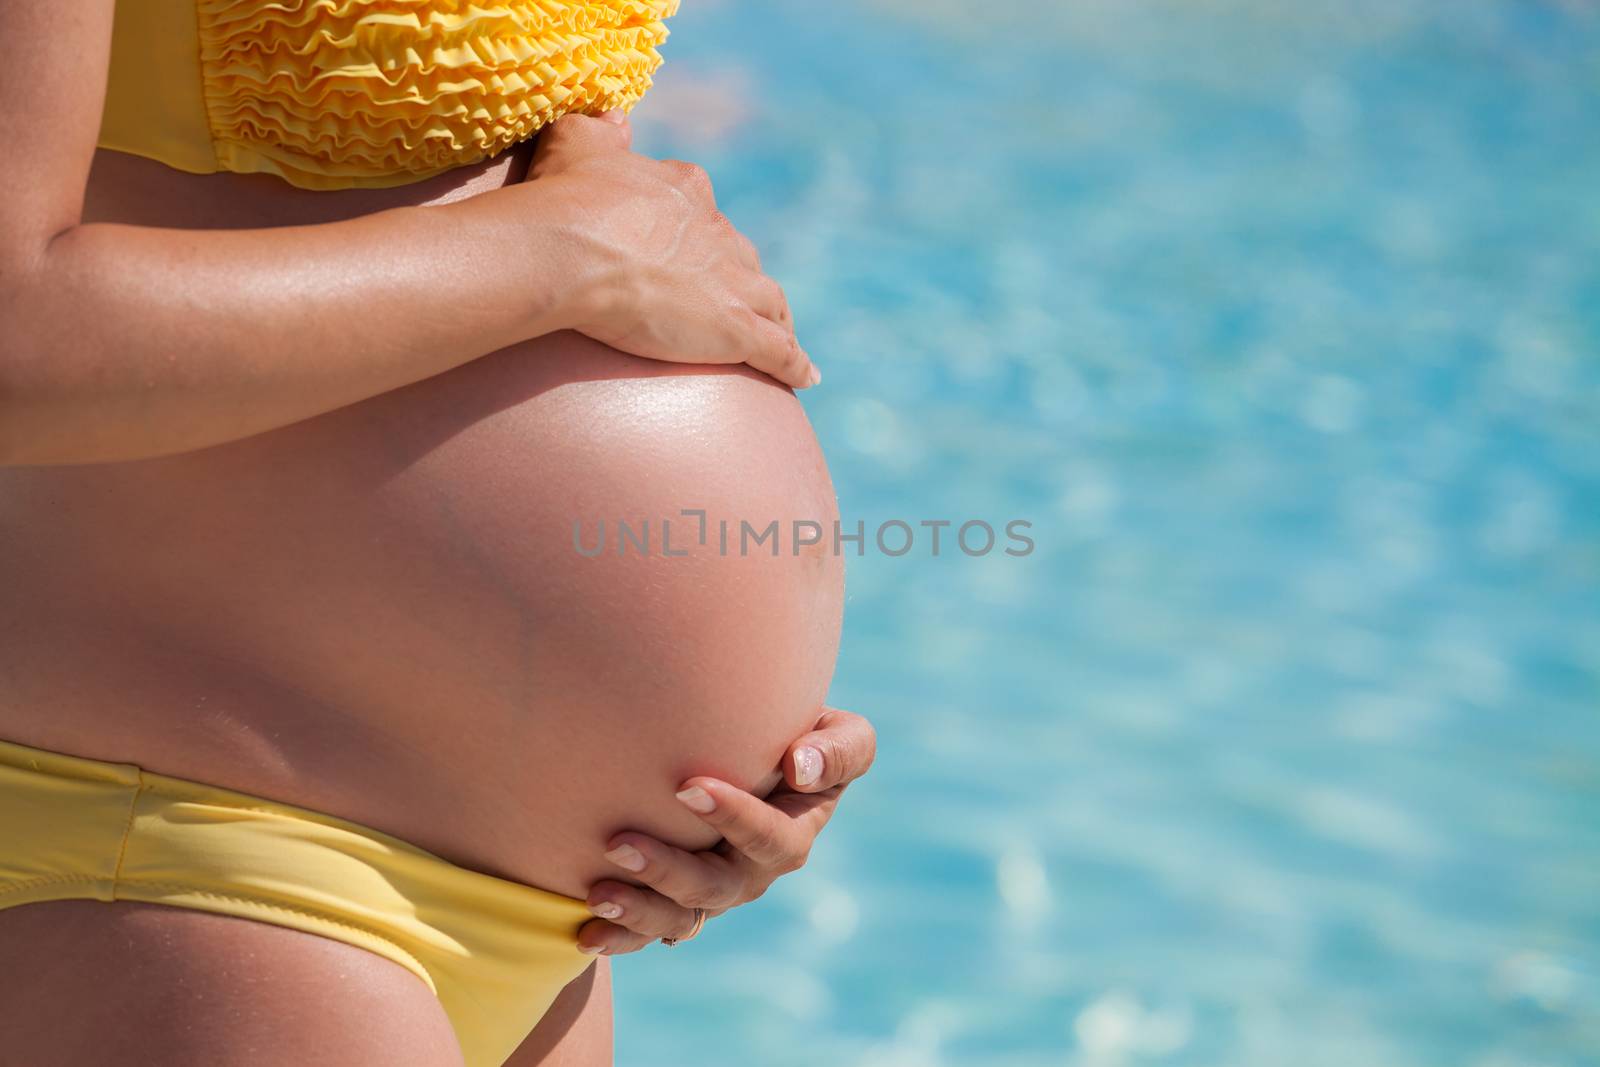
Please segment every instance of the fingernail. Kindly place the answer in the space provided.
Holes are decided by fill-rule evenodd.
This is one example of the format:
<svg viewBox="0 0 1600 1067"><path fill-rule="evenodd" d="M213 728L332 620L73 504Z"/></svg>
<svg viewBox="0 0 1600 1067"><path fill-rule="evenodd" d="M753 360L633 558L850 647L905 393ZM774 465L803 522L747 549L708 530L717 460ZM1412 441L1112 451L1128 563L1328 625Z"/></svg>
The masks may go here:
<svg viewBox="0 0 1600 1067"><path fill-rule="evenodd" d="M795 750L793 757L796 775L796 784L807 785L814 783L820 778L823 768L823 756L817 749L808 746L804 746Z"/></svg>
<svg viewBox="0 0 1600 1067"><path fill-rule="evenodd" d="M592 955L603 952L605 945L586 945L580 943L577 947L581 953Z"/></svg>
<svg viewBox="0 0 1600 1067"><path fill-rule="evenodd" d="M623 908L614 902L606 901L589 906L592 913L602 918L614 920L623 914Z"/></svg>
<svg viewBox="0 0 1600 1067"><path fill-rule="evenodd" d="M702 788L698 786L691 786L675 794L677 798L693 811L702 814L707 814L713 812L716 806L713 798Z"/></svg>
<svg viewBox="0 0 1600 1067"><path fill-rule="evenodd" d="M605 853L605 858L617 865L625 869L636 872L642 871L646 865L645 857L636 849L630 845L624 844Z"/></svg>
<svg viewBox="0 0 1600 1067"><path fill-rule="evenodd" d="M822 379L822 375L819 369L813 364L810 370L810 382L813 386L821 384Z"/></svg>

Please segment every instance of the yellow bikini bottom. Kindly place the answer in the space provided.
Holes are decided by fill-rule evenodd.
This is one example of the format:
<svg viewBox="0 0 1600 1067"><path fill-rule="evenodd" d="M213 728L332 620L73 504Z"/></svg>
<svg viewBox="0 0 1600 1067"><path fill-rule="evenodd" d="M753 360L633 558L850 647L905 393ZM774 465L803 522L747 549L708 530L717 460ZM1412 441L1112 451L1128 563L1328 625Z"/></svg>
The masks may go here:
<svg viewBox="0 0 1600 1067"><path fill-rule="evenodd" d="M468 1067L499 1067L530 1032L560 991L594 961L577 950L577 930L592 917L583 901L465 869L384 833L321 813L211 786L143 771L138 766L92 760L0 741L0 909L37 902L76 899L147 902L241 917L321 935L375 952L410 970L435 992L454 1029Z"/></svg>

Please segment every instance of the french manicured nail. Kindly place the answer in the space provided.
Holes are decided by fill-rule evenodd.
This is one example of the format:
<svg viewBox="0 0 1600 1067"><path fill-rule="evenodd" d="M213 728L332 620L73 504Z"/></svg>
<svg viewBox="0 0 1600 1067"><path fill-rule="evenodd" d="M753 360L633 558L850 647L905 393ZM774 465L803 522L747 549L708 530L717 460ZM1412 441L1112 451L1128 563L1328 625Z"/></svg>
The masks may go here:
<svg viewBox="0 0 1600 1067"><path fill-rule="evenodd" d="M815 386L820 384L822 380L822 375L819 369L813 364L810 371L810 381L811 385Z"/></svg>
<svg viewBox="0 0 1600 1067"><path fill-rule="evenodd" d="M636 849L630 845L624 844L609 851L604 854L609 861L625 869L636 872L642 871L646 865L645 857Z"/></svg>
<svg viewBox="0 0 1600 1067"><path fill-rule="evenodd" d="M795 750L793 755L797 785L811 785L820 778L823 768L823 756L817 749L808 746L804 746Z"/></svg>
<svg viewBox="0 0 1600 1067"><path fill-rule="evenodd" d="M590 906L591 912L599 917L611 920L619 918L623 913L623 907L613 902L605 901Z"/></svg>
<svg viewBox="0 0 1600 1067"><path fill-rule="evenodd" d="M713 812L716 806L714 800L709 793L699 786L691 786L675 794L677 798L689 808L697 813L706 814Z"/></svg>
<svg viewBox="0 0 1600 1067"><path fill-rule="evenodd" d="M603 952L605 947L604 945L586 945L581 943L577 946L579 951L585 954L597 954Z"/></svg>

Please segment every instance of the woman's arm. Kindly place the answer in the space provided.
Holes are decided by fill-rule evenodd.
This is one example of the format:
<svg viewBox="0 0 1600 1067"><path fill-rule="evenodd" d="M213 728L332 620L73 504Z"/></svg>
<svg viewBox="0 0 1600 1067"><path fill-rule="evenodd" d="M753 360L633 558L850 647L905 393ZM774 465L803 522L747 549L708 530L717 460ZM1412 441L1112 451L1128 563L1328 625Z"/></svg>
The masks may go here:
<svg viewBox="0 0 1600 1067"><path fill-rule="evenodd" d="M698 362L747 362L799 387L812 381L809 362L795 341L781 290L761 273L750 246L717 211L701 174L685 165L650 161L627 150L626 124L579 118L564 120L536 180L445 205L401 208L330 224L261 230L195 231L81 223L81 209L101 118L114 0L0 1L0 39L8 57L0 70L0 464L70 463L132 459L194 449L272 429L411 383L521 340L570 327L640 355Z"/></svg>

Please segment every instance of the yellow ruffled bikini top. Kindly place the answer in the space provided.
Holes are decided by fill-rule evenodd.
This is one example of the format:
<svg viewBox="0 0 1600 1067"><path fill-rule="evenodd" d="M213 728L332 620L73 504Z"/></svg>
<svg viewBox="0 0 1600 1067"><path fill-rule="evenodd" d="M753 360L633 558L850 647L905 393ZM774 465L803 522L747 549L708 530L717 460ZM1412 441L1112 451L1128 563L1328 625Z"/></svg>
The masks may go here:
<svg viewBox="0 0 1600 1067"><path fill-rule="evenodd" d="M107 96L98 144L196 173L264 171L308 190L404 185L494 155L565 113L630 108L649 87L677 0L280 0L117 0Z"/></svg>

